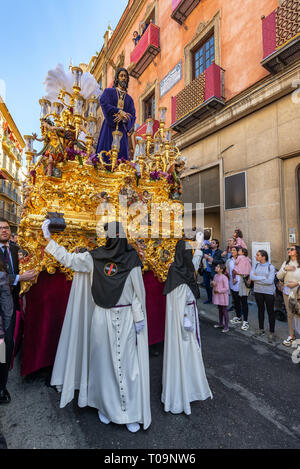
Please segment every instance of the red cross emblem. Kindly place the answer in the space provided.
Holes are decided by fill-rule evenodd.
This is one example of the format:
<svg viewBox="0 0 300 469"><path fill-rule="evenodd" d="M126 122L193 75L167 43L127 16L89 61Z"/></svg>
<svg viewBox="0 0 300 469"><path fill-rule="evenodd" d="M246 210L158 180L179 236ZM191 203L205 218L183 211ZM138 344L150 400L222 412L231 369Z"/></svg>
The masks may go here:
<svg viewBox="0 0 300 469"><path fill-rule="evenodd" d="M115 275L118 271L117 266L115 263L109 263L105 265L104 270L105 275L111 277Z"/></svg>

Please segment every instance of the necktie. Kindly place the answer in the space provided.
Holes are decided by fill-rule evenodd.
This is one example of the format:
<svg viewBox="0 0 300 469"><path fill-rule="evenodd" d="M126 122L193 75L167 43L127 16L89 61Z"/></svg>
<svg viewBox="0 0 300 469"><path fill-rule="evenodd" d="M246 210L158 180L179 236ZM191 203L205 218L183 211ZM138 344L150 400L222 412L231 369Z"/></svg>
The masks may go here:
<svg viewBox="0 0 300 469"><path fill-rule="evenodd" d="M2 247L4 255L4 260L6 268L7 268L8 274L13 274L13 269L9 254L7 246L4 246Z"/></svg>

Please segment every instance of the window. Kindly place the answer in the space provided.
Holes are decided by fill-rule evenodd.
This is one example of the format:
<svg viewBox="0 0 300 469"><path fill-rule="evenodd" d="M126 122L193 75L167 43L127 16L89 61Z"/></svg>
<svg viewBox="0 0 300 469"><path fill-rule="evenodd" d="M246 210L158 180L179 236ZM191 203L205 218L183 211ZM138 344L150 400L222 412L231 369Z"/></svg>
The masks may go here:
<svg viewBox="0 0 300 469"><path fill-rule="evenodd" d="M154 91L151 95L147 96L143 102L143 120L146 121L146 119L151 118L155 119L155 95Z"/></svg>
<svg viewBox="0 0 300 469"><path fill-rule="evenodd" d="M201 73L211 65L215 59L215 47L214 34L203 44L193 52L193 80L199 77Z"/></svg>
<svg viewBox="0 0 300 469"><path fill-rule="evenodd" d="M231 176L225 177L225 210L232 209L242 208L246 208L246 173L242 172Z"/></svg>
<svg viewBox="0 0 300 469"><path fill-rule="evenodd" d="M145 27L147 26L148 27L151 23L155 24L155 7L151 12L145 19L142 23L140 28L140 32L141 36L145 31Z"/></svg>

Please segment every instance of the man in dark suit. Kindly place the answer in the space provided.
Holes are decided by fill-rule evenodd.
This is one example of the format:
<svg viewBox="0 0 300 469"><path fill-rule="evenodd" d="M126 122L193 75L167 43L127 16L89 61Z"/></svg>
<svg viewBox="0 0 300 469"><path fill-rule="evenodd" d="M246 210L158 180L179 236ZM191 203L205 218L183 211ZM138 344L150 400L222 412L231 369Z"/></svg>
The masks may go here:
<svg viewBox="0 0 300 469"><path fill-rule="evenodd" d="M0 259L3 263L8 273L10 286L14 304L14 312L9 326L5 333L6 355L6 364L0 364L0 404L5 404L9 403L11 399L7 389L6 388L8 377L8 373L10 366L14 344L14 333L16 317L16 310L19 309L19 303L20 281L29 281L34 279L36 275L35 271L33 269L25 272L23 274L19 274L19 264L18 255L19 247L9 243L11 236L11 230L8 222L5 218L0 218Z"/></svg>

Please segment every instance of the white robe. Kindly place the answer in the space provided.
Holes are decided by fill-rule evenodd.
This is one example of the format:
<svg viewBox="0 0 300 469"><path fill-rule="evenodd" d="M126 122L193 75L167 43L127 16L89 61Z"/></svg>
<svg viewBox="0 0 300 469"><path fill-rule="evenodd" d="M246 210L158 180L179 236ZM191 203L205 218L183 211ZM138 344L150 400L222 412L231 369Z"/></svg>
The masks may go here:
<svg viewBox="0 0 300 469"><path fill-rule="evenodd" d="M190 403L194 401L207 399L213 397L207 380L202 357L200 332L198 312L195 298L190 288L186 284L182 284L167 295L165 336L162 384L162 394L161 399L164 404L164 410L176 414L184 412L188 415L192 413ZM184 315L186 313L193 325L193 331L186 331L183 326ZM193 261L196 270L199 266L200 260L195 255Z"/></svg>
<svg viewBox="0 0 300 469"><path fill-rule="evenodd" d="M140 267L133 268L126 280L118 305L131 305L126 307L105 309L95 305L91 292L93 260L89 253L71 254L51 239L45 251L51 254L61 263L75 272L52 374L51 385L59 387L62 393L60 407L64 407L73 399L75 390L79 390L78 406L93 406L113 422L119 424L138 422L143 424L145 430L151 424L150 399L148 339L144 286ZM145 327L140 333L136 334L134 323L145 320Z"/></svg>

